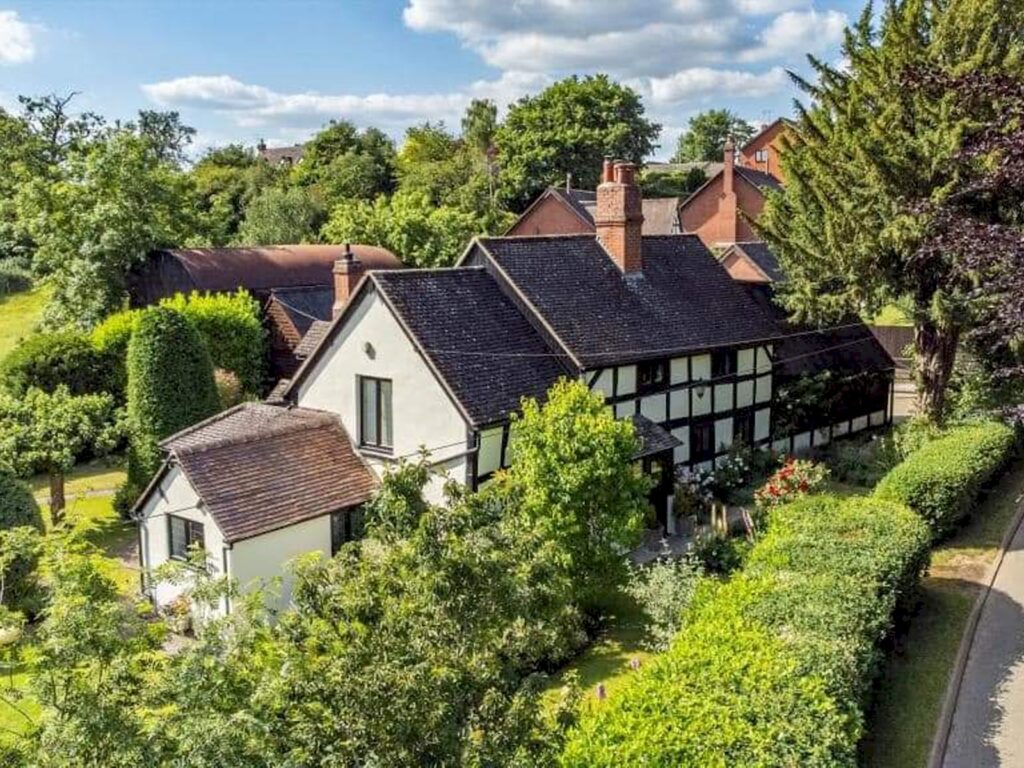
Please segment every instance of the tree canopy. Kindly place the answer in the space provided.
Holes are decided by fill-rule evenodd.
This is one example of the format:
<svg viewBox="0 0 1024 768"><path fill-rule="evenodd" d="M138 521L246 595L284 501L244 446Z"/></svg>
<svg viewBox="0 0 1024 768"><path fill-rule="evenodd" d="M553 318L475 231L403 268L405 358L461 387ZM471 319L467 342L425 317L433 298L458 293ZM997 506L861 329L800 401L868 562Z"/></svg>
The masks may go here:
<svg viewBox="0 0 1024 768"><path fill-rule="evenodd" d="M702 112L690 118L687 130L680 135L675 154L671 161L676 163L693 162L722 162L726 140L731 137L738 147L747 142L755 133L754 127L728 109L714 109Z"/></svg>

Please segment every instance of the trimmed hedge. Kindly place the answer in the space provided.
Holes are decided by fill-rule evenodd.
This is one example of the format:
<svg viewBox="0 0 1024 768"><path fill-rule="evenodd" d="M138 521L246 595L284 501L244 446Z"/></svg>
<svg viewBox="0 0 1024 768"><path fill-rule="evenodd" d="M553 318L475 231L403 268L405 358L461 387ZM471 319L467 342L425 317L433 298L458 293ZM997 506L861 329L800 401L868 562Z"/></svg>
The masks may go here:
<svg viewBox="0 0 1024 768"><path fill-rule="evenodd" d="M4 530L24 526L32 527L42 533L44 528L41 512L28 486L12 474L4 470L0 470L0 529ZM20 558L13 563L7 576L8 583L5 589L4 604L13 609L34 613L34 602L38 596L36 582L31 578L36 566L36 559Z"/></svg>
<svg viewBox="0 0 1024 768"><path fill-rule="evenodd" d="M0 362L0 387L17 397L22 396L32 387L51 393L60 385L66 385L73 395L91 394L110 391L116 387L115 377L111 375L110 361L105 354L95 348L86 334L71 330L48 333L36 333L27 337Z"/></svg>
<svg viewBox="0 0 1024 768"><path fill-rule="evenodd" d="M1016 434L1012 428L999 422L985 422L955 428L912 453L884 476L875 489L875 497L906 504L926 520L937 538L949 533L971 510L985 486L1004 468L1013 456L1016 444Z"/></svg>
<svg viewBox="0 0 1024 768"><path fill-rule="evenodd" d="M180 312L195 326L208 350L214 367L228 371L236 375L247 393L258 393L262 389L265 363L265 330L261 322L258 302L242 289L233 294L202 294L194 291L187 297L181 294L162 300L159 305ZM137 309L123 311L110 316L94 329L92 335L92 344L113 360L125 360L129 342L143 311ZM123 380L125 374L122 362L119 373Z"/></svg>
<svg viewBox="0 0 1024 768"><path fill-rule="evenodd" d="M929 531L921 519L906 507L876 499L841 500L817 496L775 510L768 533L753 549L743 571L728 582L705 582L685 617L684 626L671 647L606 704L587 711L568 738L562 766L856 766L856 748L863 729L863 706L880 661L879 643L891 629L895 610L911 593L928 560Z"/></svg>
<svg viewBox="0 0 1024 768"><path fill-rule="evenodd" d="M128 417L130 445L128 455L128 488L141 490L160 465L159 441L219 411L219 401L209 354L196 329L186 317L177 311L163 307L154 307L143 311L129 343L127 358L128 382Z"/></svg>

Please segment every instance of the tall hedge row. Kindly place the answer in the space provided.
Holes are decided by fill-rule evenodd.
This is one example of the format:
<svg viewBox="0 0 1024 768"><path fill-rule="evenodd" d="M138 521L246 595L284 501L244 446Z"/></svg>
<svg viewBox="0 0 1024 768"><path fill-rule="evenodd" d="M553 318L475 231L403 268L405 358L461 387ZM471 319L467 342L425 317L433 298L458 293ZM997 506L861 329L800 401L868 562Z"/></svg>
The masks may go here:
<svg viewBox="0 0 1024 768"><path fill-rule="evenodd" d="M1000 422L985 422L955 428L943 436L924 445L891 470L875 488L875 497L906 504L928 522L936 538L946 535L971 510L985 486L1005 467L1015 453L1016 435L1012 428Z"/></svg>
<svg viewBox="0 0 1024 768"><path fill-rule="evenodd" d="M0 361L0 387L16 397L22 396L32 387L52 392L60 385L67 386L73 395L80 395L111 391L116 385L108 356L93 346L88 335L72 330L47 333L38 333L30 335Z"/></svg>
<svg viewBox="0 0 1024 768"><path fill-rule="evenodd" d="M129 451L128 456L128 486L134 491L141 490L161 463L158 445L160 440L219 411L219 404L210 356L197 330L183 314L165 307L152 307L141 313L127 350Z"/></svg>
<svg viewBox="0 0 1024 768"><path fill-rule="evenodd" d="M199 332L215 367L232 372L237 376L246 392L258 394L263 384L265 357L265 331L261 323L259 304L245 291L241 290L233 294L203 294L194 292L188 296L180 294L160 302L160 306L178 311L190 320ZM144 310L126 310L110 316L92 331L92 344L113 360L124 360L130 340ZM119 372L122 378L126 375L123 366Z"/></svg>
<svg viewBox="0 0 1024 768"><path fill-rule="evenodd" d="M812 497L774 511L768 533L754 548L743 571L726 583L705 583L687 613L684 626L671 647L606 704L586 712L570 736L561 762L565 766L831 766L854 766L863 721L862 706L879 661L878 643L890 629L898 603L911 591L928 561L929 528L907 507L877 499L838 500L831 497Z"/></svg>

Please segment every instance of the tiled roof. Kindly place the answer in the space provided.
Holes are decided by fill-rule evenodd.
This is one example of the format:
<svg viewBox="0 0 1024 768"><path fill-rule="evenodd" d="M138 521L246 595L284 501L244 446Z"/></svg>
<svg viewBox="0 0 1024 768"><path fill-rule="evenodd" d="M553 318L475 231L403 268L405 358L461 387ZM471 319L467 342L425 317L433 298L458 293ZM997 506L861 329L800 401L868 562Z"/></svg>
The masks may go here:
<svg viewBox="0 0 1024 768"><path fill-rule="evenodd" d="M527 320L503 293L490 275L479 267L450 269L394 271L373 274L372 279L439 373L474 424L481 425L504 419L510 413L518 410L523 396L543 398L552 384L567 372Z"/></svg>
<svg viewBox="0 0 1024 768"><path fill-rule="evenodd" d="M593 226L594 222L594 210L596 206L596 192L587 190L573 189L566 189L562 187L549 187L548 191L564 201Z"/></svg>
<svg viewBox="0 0 1024 768"><path fill-rule="evenodd" d="M314 321L330 321L334 297L333 284L329 285L277 288L271 291L271 300L275 300L288 315L293 324L300 334L305 335Z"/></svg>
<svg viewBox="0 0 1024 768"><path fill-rule="evenodd" d="M642 230L642 235L669 235L681 232L678 209L682 198L676 197L668 197L666 198L645 198L642 202L643 223Z"/></svg>
<svg viewBox="0 0 1024 768"><path fill-rule="evenodd" d="M782 184L776 177L769 173L737 165L734 168L736 175L742 177L761 191L782 189Z"/></svg>
<svg viewBox="0 0 1024 768"><path fill-rule="evenodd" d="M198 424L165 440L161 445L183 470L228 543L256 536L367 501L377 487L376 477L355 451L337 416L323 411L275 406L264 403L246 403Z"/></svg>
<svg viewBox="0 0 1024 768"><path fill-rule="evenodd" d="M667 430L642 415L636 414L630 417L641 443L640 451L632 458L637 459L671 450L680 444L679 440L671 435Z"/></svg>
<svg viewBox="0 0 1024 768"><path fill-rule="evenodd" d="M751 259L772 282L780 282L784 280L785 276L777 259L768 246L762 242L743 242L736 243L736 247Z"/></svg>
<svg viewBox="0 0 1024 768"><path fill-rule="evenodd" d="M623 275L593 235L568 236L504 238L481 238L478 242L544 320L581 365L586 368L751 342L772 337L777 333L773 322L728 274L695 235L643 237L643 275Z"/></svg>
<svg viewBox="0 0 1024 768"><path fill-rule="evenodd" d="M329 319L323 321L319 320L312 322L293 352L297 359L305 359L313 352L327 333L331 324Z"/></svg>
<svg viewBox="0 0 1024 768"><path fill-rule="evenodd" d="M789 377L811 374L827 370L839 376L890 370L895 365L889 354L866 325L853 318L837 323L825 330L816 330L811 326L791 323L785 310L773 301L773 289L770 285L744 284L743 288L766 312L771 314L779 334L788 336L775 344L775 357L778 364L777 372L782 376Z"/></svg>

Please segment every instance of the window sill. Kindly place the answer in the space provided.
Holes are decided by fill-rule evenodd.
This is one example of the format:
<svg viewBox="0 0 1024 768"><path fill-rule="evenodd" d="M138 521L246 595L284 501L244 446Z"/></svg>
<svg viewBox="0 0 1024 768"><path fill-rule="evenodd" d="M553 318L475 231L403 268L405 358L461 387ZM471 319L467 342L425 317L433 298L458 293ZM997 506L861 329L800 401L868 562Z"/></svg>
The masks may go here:
<svg viewBox="0 0 1024 768"><path fill-rule="evenodd" d="M388 448L368 445L360 445L359 450L363 453L372 456L383 458L393 458L394 452L392 448Z"/></svg>

